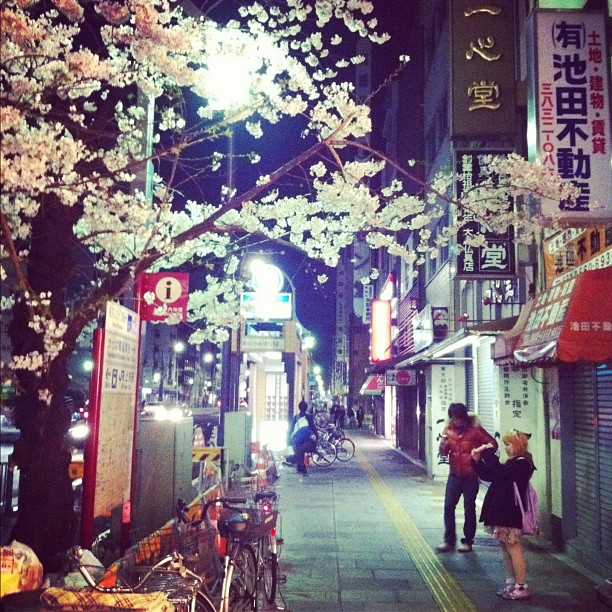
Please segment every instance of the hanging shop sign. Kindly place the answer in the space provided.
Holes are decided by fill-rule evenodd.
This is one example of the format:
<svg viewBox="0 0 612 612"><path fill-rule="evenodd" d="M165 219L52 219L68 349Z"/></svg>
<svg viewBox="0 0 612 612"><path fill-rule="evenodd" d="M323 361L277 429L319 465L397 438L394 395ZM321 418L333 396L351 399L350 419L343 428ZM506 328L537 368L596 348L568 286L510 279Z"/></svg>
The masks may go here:
<svg viewBox="0 0 612 612"><path fill-rule="evenodd" d="M535 10L528 23L528 52L534 52L535 58L527 58L529 90L528 104L529 120L528 136L529 156L531 160L537 159L552 172L572 182L581 191L577 202L558 201L551 199L543 200L542 211L545 215L561 215L565 220L585 225L594 221L612 218L612 174L610 170L611 133L610 122L610 93L606 39L606 15L600 12L572 11L541 11Z"/></svg>
<svg viewBox="0 0 612 612"><path fill-rule="evenodd" d="M360 390L360 395L382 395L384 391L385 385L385 378L383 374L374 374L368 376L362 386Z"/></svg>
<svg viewBox="0 0 612 612"><path fill-rule="evenodd" d="M515 277L515 250L513 230L511 226L502 234L493 233L485 229L470 211L464 210L461 219L463 223L457 234L457 255L456 278L470 279L502 278ZM488 178L484 172L482 161L485 153L465 151L457 151L456 193L459 198L483 179ZM469 245L469 237L483 233L487 244L480 246Z"/></svg>
<svg viewBox="0 0 612 612"><path fill-rule="evenodd" d="M386 370L385 375L385 382L386 386L416 386L416 370L406 369L398 369L396 370Z"/></svg>
<svg viewBox="0 0 612 612"><path fill-rule="evenodd" d="M370 341L370 362L376 362L385 361L391 359L391 302L386 300L373 300L371 310L372 317Z"/></svg>
<svg viewBox="0 0 612 612"><path fill-rule="evenodd" d="M593 363L605 362L612 359L612 267L602 269L587 271L578 276L557 284L551 289L542 293L531 303L529 314L514 351L516 362L533 365L545 365L556 360L568 363L581 361Z"/></svg>
<svg viewBox="0 0 612 612"><path fill-rule="evenodd" d="M546 275L546 284L549 288L554 285L589 269L597 269L612 266L612 225L603 225L587 228L569 228L544 241L544 259Z"/></svg>
<svg viewBox="0 0 612 612"><path fill-rule="evenodd" d="M173 272L160 272L156 273L144 273L138 276L137 288L140 318L144 321L165 321L171 316L179 321L187 321L187 308L189 293L189 273Z"/></svg>
<svg viewBox="0 0 612 612"><path fill-rule="evenodd" d="M451 138L473 138L484 135L515 134L515 71L514 0L490 0L485 4L479 5L469 0L454 0L451 4L451 80Z"/></svg>

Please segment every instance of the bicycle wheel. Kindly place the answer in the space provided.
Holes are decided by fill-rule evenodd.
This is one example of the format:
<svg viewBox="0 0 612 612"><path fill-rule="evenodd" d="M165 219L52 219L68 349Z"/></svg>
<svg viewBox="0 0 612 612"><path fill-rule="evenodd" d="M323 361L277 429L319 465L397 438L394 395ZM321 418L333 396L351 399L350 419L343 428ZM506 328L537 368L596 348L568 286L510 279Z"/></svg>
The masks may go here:
<svg viewBox="0 0 612 612"><path fill-rule="evenodd" d="M274 604L276 595L278 575L278 562L277 555L272 552L268 552L264 561L263 576L264 593L266 600L269 604Z"/></svg>
<svg viewBox="0 0 612 612"><path fill-rule="evenodd" d="M327 467L333 464L337 457L336 449L334 445L324 440L320 440L317 445L317 448L312 453L311 458L315 464L321 467Z"/></svg>
<svg viewBox="0 0 612 612"><path fill-rule="evenodd" d="M228 602L228 612L240 612L250 610L255 610L255 600L257 580L257 569L255 555L251 546L247 544L239 544L235 552L232 556L233 562L233 572L231 572Z"/></svg>
<svg viewBox="0 0 612 612"><path fill-rule="evenodd" d="M195 612L217 612L217 611L214 605L206 595L200 591L196 592L195 607Z"/></svg>
<svg viewBox="0 0 612 612"><path fill-rule="evenodd" d="M351 439L344 437L339 440L336 444L337 456L338 461L347 461L351 459L354 455L355 451L355 444Z"/></svg>

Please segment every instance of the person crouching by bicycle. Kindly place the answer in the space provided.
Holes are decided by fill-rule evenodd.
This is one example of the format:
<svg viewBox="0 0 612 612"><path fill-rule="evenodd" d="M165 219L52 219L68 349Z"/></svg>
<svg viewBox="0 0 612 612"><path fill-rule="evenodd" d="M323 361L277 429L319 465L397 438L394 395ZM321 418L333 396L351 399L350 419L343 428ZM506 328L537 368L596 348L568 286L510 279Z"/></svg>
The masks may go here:
<svg viewBox="0 0 612 612"><path fill-rule="evenodd" d="M303 399L298 405L299 413L295 415L292 422L290 442L294 449L295 453L295 463L297 472L303 475L307 475L307 470L305 466L305 453L314 451L316 447L317 432L312 415L307 413L308 405Z"/></svg>
<svg viewBox="0 0 612 612"><path fill-rule="evenodd" d="M476 511L476 499L479 488L479 478L472 464L470 451L487 443L495 452L499 446L496 441L478 422L477 417L468 415L467 407L462 403L451 403L448 409L449 422L443 432L439 450L440 455L449 459L450 471L446 485L444 507L444 542L436 547L436 552L443 553L453 551L456 545L456 537L455 510L460 498L463 494L464 514L463 537L457 551L464 553L471 552L477 526Z"/></svg>

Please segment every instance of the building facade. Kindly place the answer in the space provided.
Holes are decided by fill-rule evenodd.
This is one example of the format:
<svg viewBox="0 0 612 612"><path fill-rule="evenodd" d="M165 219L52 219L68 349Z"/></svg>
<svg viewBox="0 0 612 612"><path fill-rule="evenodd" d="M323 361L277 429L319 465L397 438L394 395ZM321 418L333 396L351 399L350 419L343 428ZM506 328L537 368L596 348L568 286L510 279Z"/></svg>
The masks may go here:
<svg viewBox="0 0 612 612"><path fill-rule="evenodd" d="M582 190L577 205L570 210L555 202L569 229L559 233L542 232L530 245L519 244L512 232L488 236L484 247L470 248L462 231L434 258L428 257L414 278L405 264L382 253L371 254L370 261L380 274L369 290L372 299L387 299L391 302L393 351L389 359L371 364L361 380L364 400L373 402L375 431L424 464L432 477L445 478L449 468L437 452L449 402L464 401L490 433L499 438L512 427L528 433L537 468L533 481L539 493L542 526L547 537L585 562L612 567L609 544L612 537L612 302L612 231L609 193L602 196L599 185L610 180L609 12L604 2L561 3L494 0L482 6L462 0L434 0L421 4L420 20L409 38L414 41L422 33L422 93L423 167L429 180L442 168L453 168L455 197L481 177L483 155L517 153L534 161L538 158ZM450 208L438 224L431 224L432 241L461 212ZM400 116L414 108L403 102L401 87L398 100L388 100L387 111ZM405 246L416 249L415 236L405 235ZM394 137L405 139L399 126Z"/></svg>

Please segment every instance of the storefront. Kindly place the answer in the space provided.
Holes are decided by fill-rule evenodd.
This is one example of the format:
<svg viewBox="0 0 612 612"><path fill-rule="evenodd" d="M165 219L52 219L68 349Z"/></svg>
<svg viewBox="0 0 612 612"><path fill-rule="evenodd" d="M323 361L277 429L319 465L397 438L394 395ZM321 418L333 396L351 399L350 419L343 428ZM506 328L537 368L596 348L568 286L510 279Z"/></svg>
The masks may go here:
<svg viewBox="0 0 612 612"><path fill-rule="evenodd" d="M385 404L384 400L385 384L385 378L384 373L380 374L372 374L368 375L360 390L360 394L370 399L368 408L372 415L372 425L375 433L384 436L385 428Z"/></svg>
<svg viewBox="0 0 612 612"><path fill-rule="evenodd" d="M544 406L544 438L539 438L548 450L545 457L550 476L547 484L550 502L544 522L551 538L577 554L584 561L612 570L612 408L612 268L588 271L560 281L526 305L514 330L499 337L495 343L493 353L497 363L510 370L514 382L520 377L537 381L542 389L541 396Z"/></svg>

